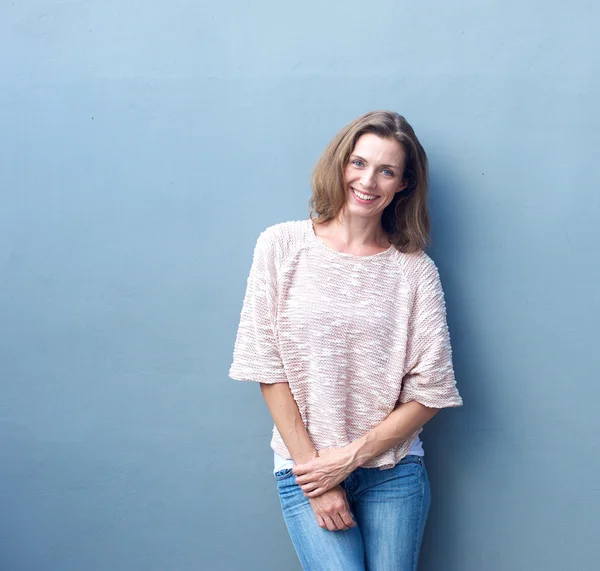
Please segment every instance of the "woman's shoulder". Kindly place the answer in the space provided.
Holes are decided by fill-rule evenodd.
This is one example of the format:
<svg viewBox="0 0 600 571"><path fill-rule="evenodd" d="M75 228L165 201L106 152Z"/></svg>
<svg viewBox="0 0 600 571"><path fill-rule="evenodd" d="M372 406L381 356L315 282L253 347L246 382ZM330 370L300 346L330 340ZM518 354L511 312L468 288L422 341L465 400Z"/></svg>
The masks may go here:
<svg viewBox="0 0 600 571"><path fill-rule="evenodd" d="M403 272L411 285L418 286L424 283L439 280L439 275L437 267L432 259L425 251L421 250L413 253L404 253L398 252L398 258L402 266Z"/></svg>
<svg viewBox="0 0 600 571"><path fill-rule="evenodd" d="M294 243L306 241L310 236L312 229L310 220L302 220L298 221L291 221L279 223L268 227L259 235L259 242L272 245L288 246Z"/></svg>
<svg viewBox="0 0 600 571"><path fill-rule="evenodd" d="M312 223L310 219L305 220L293 221L279 223L268 227L261 233L257 241L257 249L266 250L270 254L279 257L283 256L289 252L298 248L307 243L311 236L312 230Z"/></svg>
<svg viewBox="0 0 600 571"><path fill-rule="evenodd" d="M283 222L267 227L262 233L261 235L265 235L271 239L288 239L306 235L311 228L311 219L302 220Z"/></svg>

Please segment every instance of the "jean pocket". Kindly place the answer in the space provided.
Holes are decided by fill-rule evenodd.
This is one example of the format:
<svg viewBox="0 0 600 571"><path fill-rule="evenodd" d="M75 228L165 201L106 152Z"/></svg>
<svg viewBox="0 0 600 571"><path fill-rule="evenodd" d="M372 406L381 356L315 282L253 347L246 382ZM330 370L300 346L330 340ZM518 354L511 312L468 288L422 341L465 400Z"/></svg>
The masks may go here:
<svg viewBox="0 0 600 571"><path fill-rule="evenodd" d="M402 460L398 463L404 465L409 464L413 464L422 465L423 461L422 462L422 457L417 455L408 455L401 459Z"/></svg>
<svg viewBox="0 0 600 571"><path fill-rule="evenodd" d="M275 475L276 480L280 481L288 478L292 476L293 475L292 468L290 468L292 467L277 471Z"/></svg>

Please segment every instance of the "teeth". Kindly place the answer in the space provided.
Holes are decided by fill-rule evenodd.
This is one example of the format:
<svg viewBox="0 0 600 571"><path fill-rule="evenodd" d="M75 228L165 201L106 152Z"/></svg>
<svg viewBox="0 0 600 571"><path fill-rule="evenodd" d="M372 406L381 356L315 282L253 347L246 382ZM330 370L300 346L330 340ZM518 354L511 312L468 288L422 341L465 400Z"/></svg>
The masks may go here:
<svg viewBox="0 0 600 571"><path fill-rule="evenodd" d="M364 200L373 200L377 197L362 194L354 189L353 188L353 192L360 198Z"/></svg>

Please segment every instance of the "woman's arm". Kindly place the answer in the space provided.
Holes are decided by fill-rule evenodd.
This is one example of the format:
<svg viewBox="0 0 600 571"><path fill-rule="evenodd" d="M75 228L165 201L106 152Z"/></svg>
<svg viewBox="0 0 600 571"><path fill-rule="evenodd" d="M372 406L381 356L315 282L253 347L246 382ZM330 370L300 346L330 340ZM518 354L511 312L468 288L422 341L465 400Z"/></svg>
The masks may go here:
<svg viewBox="0 0 600 571"><path fill-rule="evenodd" d="M416 401L412 401L404 404L399 404L385 420L364 435L347 446L349 455L355 468L360 467L370 460L409 439L430 420L440 409L430 408Z"/></svg>
<svg viewBox="0 0 600 571"><path fill-rule="evenodd" d="M318 457L313 459L306 463L295 466L293 470L298 484L309 498L317 497L341 482L355 469L362 466L371 459L404 442L414 434L437 413L439 409L427 407L416 401L397 405L387 418L364 435L342 448L321 450Z"/></svg>
<svg viewBox="0 0 600 571"><path fill-rule="evenodd" d="M317 457L317 452L307 432L301 417L297 404L287 383L281 383L269 384L261 383L261 390L276 426L293 459L297 464L310 462ZM332 485L328 490L316 497L309 498L311 505L319 526L331 531L346 530L356 525L352 516L345 492L340 486Z"/></svg>
<svg viewBox="0 0 600 571"><path fill-rule="evenodd" d="M262 393L278 431L296 464L303 464L317 457L317 452L307 432L301 417L297 404L287 382L270 384L260 383Z"/></svg>

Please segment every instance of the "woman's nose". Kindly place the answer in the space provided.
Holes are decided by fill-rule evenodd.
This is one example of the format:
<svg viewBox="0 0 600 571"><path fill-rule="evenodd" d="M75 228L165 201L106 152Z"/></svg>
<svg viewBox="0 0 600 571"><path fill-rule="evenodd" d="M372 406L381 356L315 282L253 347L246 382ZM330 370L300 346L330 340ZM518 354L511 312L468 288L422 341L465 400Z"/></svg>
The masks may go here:
<svg viewBox="0 0 600 571"><path fill-rule="evenodd" d="M368 188L372 188L375 184L375 174L372 170L368 170L363 173L363 175L361 178L361 184L365 189Z"/></svg>

